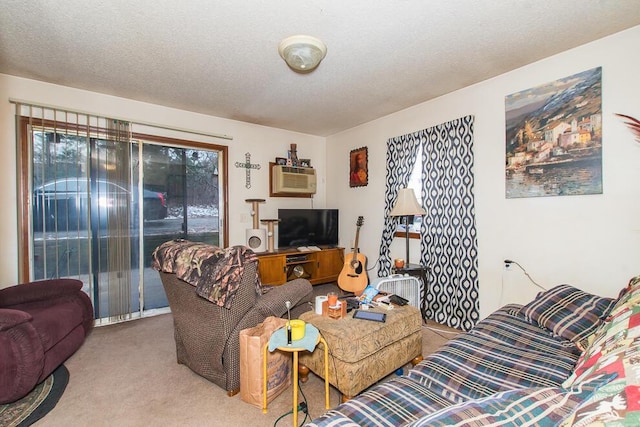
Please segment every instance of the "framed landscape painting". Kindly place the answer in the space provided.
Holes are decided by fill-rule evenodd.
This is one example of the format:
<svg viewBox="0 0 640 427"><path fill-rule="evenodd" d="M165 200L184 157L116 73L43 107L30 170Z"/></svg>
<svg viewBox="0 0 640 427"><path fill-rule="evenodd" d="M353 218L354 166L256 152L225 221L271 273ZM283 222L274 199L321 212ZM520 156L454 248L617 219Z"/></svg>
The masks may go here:
<svg viewBox="0 0 640 427"><path fill-rule="evenodd" d="M597 67L565 78L509 95L505 99L506 123L506 155L505 164L506 198L598 194L602 192L602 67Z"/></svg>

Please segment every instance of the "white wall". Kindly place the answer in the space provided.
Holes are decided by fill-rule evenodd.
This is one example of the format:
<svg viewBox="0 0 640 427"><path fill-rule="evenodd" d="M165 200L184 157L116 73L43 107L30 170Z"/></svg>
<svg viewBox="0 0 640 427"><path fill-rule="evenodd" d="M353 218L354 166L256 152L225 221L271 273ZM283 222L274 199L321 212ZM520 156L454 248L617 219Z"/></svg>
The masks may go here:
<svg viewBox="0 0 640 427"><path fill-rule="evenodd" d="M4 152L0 159L0 176L3 198L0 208L0 234L3 240L0 250L0 288L15 284L18 279L16 189L16 145L14 109L8 99L28 101L37 104L47 105L123 118L133 121L156 123L173 127L233 136L233 141L192 136L196 140L229 146L229 241L231 245L244 243L246 228L253 228L250 214L251 206L245 199L254 198L267 199L259 207L260 218L275 218L279 207L325 207L325 163L326 155L325 138L297 133L178 110L106 95L0 74L0 143ZM314 199L269 198L269 184L268 163L278 157L285 157L291 143L296 143L299 158L310 158L318 174L318 191ZM245 162L245 152L251 152L251 162L261 164L261 169L251 171L251 189L245 189L245 170L236 168L234 162Z"/></svg>
<svg viewBox="0 0 640 427"><path fill-rule="evenodd" d="M631 277L640 273L640 145L615 113L624 113L640 119L640 88L637 72L640 67L640 57L634 54L640 40L639 26L538 62L508 73L332 136L327 139L328 158L338 159L327 166L327 204L341 207L341 241L353 241L357 215L366 217L360 235L360 249L369 259L369 267L373 266L378 255L384 208L386 142L388 138L426 128L467 115L475 115L474 149L475 197L478 238L480 305L482 318L506 302L526 302L538 291L515 266L510 272L503 272L503 259L508 258L519 262L537 282L546 287L561 283L569 283L588 291L614 297ZM598 66L603 66L603 195L509 199L505 199L505 96ZM367 187L348 188L349 151L362 145L369 148L369 183ZM391 257L404 257L404 239L394 239ZM418 262L419 244L415 240L411 246L412 262ZM369 273L371 278L376 276L377 268Z"/></svg>
<svg viewBox="0 0 640 427"><path fill-rule="evenodd" d="M251 210L246 198L264 198L268 201L260 206L260 218L274 217L279 207L333 207L340 208L340 243L348 249L354 238L357 215L366 218L360 234L360 247L372 267L377 257L383 221L386 142L388 138L429 127L470 114L475 115L475 186L479 257L480 304L482 317L507 301L525 302L538 291L517 269L504 273L502 259L510 258L522 264L537 281L546 287L565 282L599 294L614 296L632 275L640 274L640 220L637 214L640 203L640 146L614 113L624 113L640 119L640 88L637 77L640 59L635 53L640 37L640 26L544 60L327 138L306 135L193 113L0 74L0 139L4 155L0 157L0 173L4 197L0 207L0 234L3 238L0 254L0 288L17 281L16 159L14 114L9 98L178 127L231 135L234 141L215 141L229 146L230 244L240 244L252 222L241 222ZM603 66L603 165L604 195L516 199L505 200L504 167L504 97L510 94L598 66ZM290 143L297 143L299 157L310 158L319 175L319 191L313 199L268 198L268 162L286 153ZM367 187L348 188L349 150L363 146L369 147L369 183ZM262 169L252 172L252 189L244 189L245 171L232 166L237 161L243 161L247 150ZM396 239L391 249L393 258L404 256L404 240ZM412 261L416 263L419 245L412 241Z"/></svg>

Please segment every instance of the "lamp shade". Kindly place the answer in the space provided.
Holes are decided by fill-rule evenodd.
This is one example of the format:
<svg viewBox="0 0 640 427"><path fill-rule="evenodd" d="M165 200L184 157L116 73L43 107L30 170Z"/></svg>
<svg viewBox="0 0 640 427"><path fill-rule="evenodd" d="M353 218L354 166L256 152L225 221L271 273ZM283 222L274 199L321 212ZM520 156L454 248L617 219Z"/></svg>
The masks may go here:
<svg viewBox="0 0 640 427"><path fill-rule="evenodd" d="M395 205L389 214L389 216L398 216L419 215L423 215L427 213L419 204L414 193L413 189L409 188L404 188L399 190L397 200Z"/></svg>
<svg viewBox="0 0 640 427"><path fill-rule="evenodd" d="M293 70L300 72L308 72L316 68L326 55L327 49L325 44L320 40L314 37L305 35L295 35L282 40L278 49L280 55Z"/></svg>

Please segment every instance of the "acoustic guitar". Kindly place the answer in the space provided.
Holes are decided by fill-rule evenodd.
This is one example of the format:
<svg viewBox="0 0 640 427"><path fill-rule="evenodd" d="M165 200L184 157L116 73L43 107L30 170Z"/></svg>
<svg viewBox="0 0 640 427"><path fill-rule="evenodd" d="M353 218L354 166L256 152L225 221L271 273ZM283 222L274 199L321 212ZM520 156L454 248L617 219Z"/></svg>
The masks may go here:
<svg viewBox="0 0 640 427"><path fill-rule="evenodd" d="M349 255L345 258L345 263L338 278L338 285L343 291L352 292L356 295L360 295L366 287L368 283L367 273L365 268L366 262L366 258L363 254L359 253L358 246L360 228L363 224L364 221L362 216L359 216L356 223L357 227L353 253Z"/></svg>

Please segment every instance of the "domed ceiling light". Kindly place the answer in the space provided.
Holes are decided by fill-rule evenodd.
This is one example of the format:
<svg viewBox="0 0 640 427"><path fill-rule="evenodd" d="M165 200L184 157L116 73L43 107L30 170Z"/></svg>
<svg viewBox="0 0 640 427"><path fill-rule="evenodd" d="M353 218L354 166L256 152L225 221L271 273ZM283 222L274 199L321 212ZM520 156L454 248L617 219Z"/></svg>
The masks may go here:
<svg viewBox="0 0 640 427"><path fill-rule="evenodd" d="M294 35L281 41L278 50L280 55L285 61L289 67L298 72L305 73L309 72L316 68L326 55L327 49L325 44L320 40L314 37L305 35Z"/></svg>

